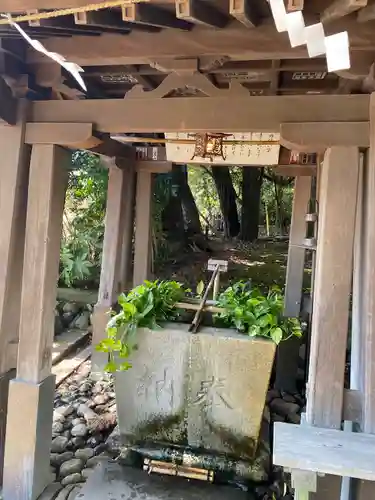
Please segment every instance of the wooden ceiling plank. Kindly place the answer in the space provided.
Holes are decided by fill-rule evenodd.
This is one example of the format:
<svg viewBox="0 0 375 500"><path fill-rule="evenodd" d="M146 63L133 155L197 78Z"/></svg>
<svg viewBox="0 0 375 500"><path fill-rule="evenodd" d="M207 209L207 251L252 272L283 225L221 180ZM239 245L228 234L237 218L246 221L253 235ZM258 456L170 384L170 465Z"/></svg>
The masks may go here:
<svg viewBox="0 0 375 500"><path fill-rule="evenodd" d="M359 10L357 16L357 20L360 24L361 23L367 22L375 20L375 0L370 3L365 7Z"/></svg>
<svg viewBox="0 0 375 500"><path fill-rule="evenodd" d="M321 22L330 22L350 14L366 6L369 0L334 0L323 12L321 16Z"/></svg>
<svg viewBox="0 0 375 500"><path fill-rule="evenodd" d="M0 77L0 120L4 121L10 125L15 125L17 121L17 116L18 100L14 97L10 88L2 77Z"/></svg>
<svg viewBox="0 0 375 500"><path fill-rule="evenodd" d="M94 26L98 27L113 28L122 29L127 32L131 30L122 22L121 17L116 15L113 11L107 10L102 10L100 11L96 11L76 13L74 15L74 20L76 25Z"/></svg>
<svg viewBox="0 0 375 500"><path fill-rule="evenodd" d="M127 3L122 6L122 19L125 21L137 24L144 24L162 28L172 28L184 30L190 30L193 25L189 22L181 19L177 19L173 13L167 10L148 3Z"/></svg>
<svg viewBox="0 0 375 500"><path fill-rule="evenodd" d="M110 133L141 132L235 132L278 132L281 123L292 122L367 122L369 118L369 95L364 95L311 95L305 96L226 97L169 98L129 99L113 100L107 99L72 101L38 101L32 103L32 114L31 121L52 123L59 122L78 122L93 123L98 131Z"/></svg>
<svg viewBox="0 0 375 500"><path fill-rule="evenodd" d="M176 14L177 18L194 23L201 24L212 27L223 28L228 24L229 18L224 14L213 6L206 3L202 0L176 0Z"/></svg>
<svg viewBox="0 0 375 500"><path fill-rule="evenodd" d="M260 21L260 16L258 11L256 7L256 2L253 0L230 0L229 11L230 15L249 28L253 28L259 25Z"/></svg>

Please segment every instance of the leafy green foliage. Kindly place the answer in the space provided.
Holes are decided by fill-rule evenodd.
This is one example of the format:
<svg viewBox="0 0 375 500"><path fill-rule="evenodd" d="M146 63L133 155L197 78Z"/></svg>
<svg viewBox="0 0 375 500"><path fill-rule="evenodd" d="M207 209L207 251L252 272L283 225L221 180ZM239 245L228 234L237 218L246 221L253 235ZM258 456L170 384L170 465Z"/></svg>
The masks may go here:
<svg viewBox="0 0 375 500"><path fill-rule="evenodd" d="M172 281L146 281L141 285L135 288L127 294L123 294L119 297L118 302L121 308L120 312L111 318L107 326L107 337L95 348L101 352L109 353L109 361L105 369L110 372L127 370L132 367L128 360L129 356L136 348L136 333L138 328L146 327L151 329L155 329L159 328L159 323L176 319L178 311L174 305L183 298L186 291L179 282ZM119 361L119 365L116 361L117 357Z"/></svg>
<svg viewBox="0 0 375 500"><path fill-rule="evenodd" d="M300 323L297 318L286 318L282 316L283 308L283 298L279 289L275 287L270 290L267 295L263 295L259 289L251 289L248 283L238 282L221 293L218 299L218 306L226 310L215 315L215 321L220 326L224 326L228 328L235 328L240 332L253 337L257 336L271 339L277 344L293 336L299 337L302 335Z"/></svg>
<svg viewBox="0 0 375 500"><path fill-rule="evenodd" d="M108 171L100 165L99 157L86 152L80 151L73 154L72 159L72 169L69 175L69 180L65 204L64 216L63 233L60 255L60 281L67 286L74 286L86 281L98 283L100 272L100 266L104 228L104 223L108 175Z"/></svg>

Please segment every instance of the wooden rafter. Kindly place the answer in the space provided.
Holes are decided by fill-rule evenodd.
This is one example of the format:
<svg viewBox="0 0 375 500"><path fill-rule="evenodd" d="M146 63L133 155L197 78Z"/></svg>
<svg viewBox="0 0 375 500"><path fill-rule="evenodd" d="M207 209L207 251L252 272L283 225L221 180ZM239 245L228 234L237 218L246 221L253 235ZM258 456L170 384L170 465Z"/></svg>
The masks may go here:
<svg viewBox="0 0 375 500"><path fill-rule="evenodd" d="M176 0L176 14L177 18L192 22L218 28L224 28L229 20L227 16L213 6L206 3L202 0Z"/></svg>
<svg viewBox="0 0 375 500"><path fill-rule="evenodd" d="M366 7L368 0L334 0L323 12L321 16L321 22L328 22L343 17L364 7Z"/></svg>
<svg viewBox="0 0 375 500"><path fill-rule="evenodd" d="M253 28L257 26L260 21L260 17L258 9L256 7L256 2L249 0L230 0L230 4L229 11L230 15L234 17L248 28Z"/></svg>
<svg viewBox="0 0 375 500"><path fill-rule="evenodd" d="M192 28L192 24L182 19L177 19L173 13L165 9L150 4L142 3L133 4L131 3L127 3L122 6L122 16L123 20L129 22L137 24L144 24L162 28L175 28L184 30L188 30Z"/></svg>
<svg viewBox="0 0 375 500"><path fill-rule="evenodd" d="M238 60L242 54L246 60L264 60L309 58L305 47L298 47L292 48L288 39L284 34L278 34L271 23L263 23L255 30L247 30L233 24L222 30L214 30L210 29L209 34L205 28L188 31L178 30L161 30L158 34L136 31L132 31L127 37L114 34L104 34L99 37L82 37L56 38L45 40L46 49L60 53L67 58L83 66L91 66L107 65L110 57L111 65L146 64L151 60L157 60L163 58L192 58L204 55L217 56L234 56ZM366 51L372 50L375 43L375 32L369 27L365 27L348 15L344 20L340 21L340 28L348 30L353 62L361 55L357 50ZM44 61L43 56L31 50L29 54L30 61Z"/></svg>
<svg viewBox="0 0 375 500"><path fill-rule="evenodd" d="M121 16L114 12L110 10L103 10L101 11L83 12L74 14L74 20L76 25L91 26L109 28L115 28L122 29L125 31L131 31L128 25L122 21Z"/></svg>
<svg viewBox="0 0 375 500"><path fill-rule="evenodd" d="M53 123L58 122L77 122L94 123L98 131L113 133L138 132L173 132L177 131L196 132L206 131L217 132L228 132L261 131L278 132L281 123L292 122L367 122L369 118L369 95L336 96L332 95L245 97L234 97L226 98L224 93L224 97L207 97L162 99L158 98L111 100L54 101L35 101L32 106L32 121Z"/></svg>
<svg viewBox="0 0 375 500"><path fill-rule="evenodd" d="M369 147L369 122L357 122L347 123L343 122L319 123L309 122L311 123L282 123L280 129L280 143L289 149L306 153L324 152L326 148L335 146L352 145L360 147Z"/></svg>

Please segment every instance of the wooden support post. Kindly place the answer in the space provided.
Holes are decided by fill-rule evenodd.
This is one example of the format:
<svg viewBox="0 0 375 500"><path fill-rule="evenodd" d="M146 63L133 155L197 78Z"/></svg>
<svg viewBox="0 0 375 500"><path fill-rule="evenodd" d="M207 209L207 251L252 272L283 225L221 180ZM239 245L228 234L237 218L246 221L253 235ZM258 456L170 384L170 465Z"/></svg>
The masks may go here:
<svg viewBox="0 0 375 500"><path fill-rule="evenodd" d="M292 215L288 256L284 313L288 317L298 317L301 309L301 305L305 258L305 249L301 246L306 236L306 226L305 217L311 194L311 177L296 177L295 182Z"/></svg>
<svg viewBox="0 0 375 500"><path fill-rule="evenodd" d="M21 288L26 212L27 190L29 167L29 147L24 144L26 103L21 102L19 108L19 114L16 125L12 127L0 123L0 149L2 153L0 190L0 225L1 229L0 244L0 487L2 483L2 477L8 397L9 380L14 376L14 372L8 372L16 367L16 358L11 351L12 346L17 346L19 325L19 306L21 298Z"/></svg>
<svg viewBox="0 0 375 500"><path fill-rule="evenodd" d="M358 391L362 402L362 396L361 392L362 382L363 358L363 301L364 265L365 233L364 228L365 218L364 220L366 202L365 193L365 188L367 172L367 166L364 161L364 154L361 153L360 158L359 177L354 242L353 269L352 313L351 318L351 332L350 381L350 388L354 391ZM344 477L342 481L341 490L341 500L351 500L353 491L356 486L357 481L349 477ZM356 426L352 420L345 419L344 424L344 430L348 432L352 432L356 430ZM360 412L360 423L362 419L362 412Z"/></svg>
<svg viewBox="0 0 375 500"><path fill-rule="evenodd" d="M145 170L140 170L137 174L136 205L135 236L134 262L133 285L136 286L142 283L146 279L150 278L151 262L151 215L153 188L153 174Z"/></svg>
<svg viewBox="0 0 375 500"><path fill-rule="evenodd" d="M23 272L19 346L17 368L17 378L10 381L4 467L3 496L4 500L35 500L51 479L49 467L53 405L55 382L51 374L54 313L57 286L59 254L61 235L63 208L67 177L67 170L64 164L70 165L71 154L52 145L34 145L32 152L28 195L24 265ZM23 429L22 438L19 429Z"/></svg>
<svg viewBox="0 0 375 500"><path fill-rule="evenodd" d="M301 246L306 235L306 227L305 216L310 198L311 192L311 177L296 177L295 182L293 206L288 257L287 270L284 315L288 317L299 317L301 309L301 305L305 262L305 249ZM293 393L296 392L296 376L298 368L299 352L301 341L297 338L293 338L288 341L279 345L277 352L277 358L275 388Z"/></svg>
<svg viewBox="0 0 375 500"><path fill-rule="evenodd" d="M362 308L360 312L360 320L362 349L359 355L359 361L358 365L362 368L357 381L358 387L362 394L363 405L361 430L366 433L375 434L375 403L374 399L375 383L375 319L374 315L375 307L375 266L374 262L375 236L374 220L375 198L375 174L374 170L375 164L375 93L370 96L370 147L366 155L364 186L363 234L362 245L363 264L362 277L362 293L360 297ZM364 500L375 497L375 487L373 483L361 482L358 485L358 500Z"/></svg>
<svg viewBox="0 0 375 500"><path fill-rule="evenodd" d="M370 99L370 148L368 154L368 163L366 185L365 231L364 258L364 270L363 295L364 299L363 322L363 361L364 365L363 382L363 403L364 405L362 431L369 433L375 433L375 402L374 398L375 384L375 317L374 313L375 309L375 263L374 259L375 239L374 215L375 201L375 137L372 136L375 134L375 95L373 92Z"/></svg>
<svg viewBox="0 0 375 500"><path fill-rule="evenodd" d="M356 147L335 147L327 150L321 170L320 187L320 207L313 311L309 377L307 389L307 407L306 420L308 425L336 429L340 429L343 416L344 376L348 328L349 302L351 286L357 191L359 172L359 153ZM339 499L339 491L328 498ZM323 498L318 486L317 498ZM336 483L332 479L332 488L337 487ZM304 490L302 486L298 494Z"/></svg>
<svg viewBox="0 0 375 500"><path fill-rule="evenodd" d="M127 181L124 187L123 212L124 210L123 233L119 280L119 291L124 292L132 283L132 247L134 227L135 202L136 174L133 170L127 173Z"/></svg>
<svg viewBox="0 0 375 500"><path fill-rule="evenodd" d="M121 280L120 271L124 224L127 218L125 215L125 210L131 210L131 205L127 199L129 188L128 184L134 174L132 168L126 169L120 169L113 164L109 169L109 174L105 227L99 293L97 304L95 305L93 317L93 346L97 345L105 336L106 325L109 319L109 313L113 304L117 300L117 296L120 291L119 284ZM103 375L104 368L108 361L108 357L105 353L101 353L94 350L92 356L92 377L97 378Z"/></svg>
<svg viewBox="0 0 375 500"><path fill-rule="evenodd" d="M1 229L0 246L0 375L16 366L9 366L7 349L10 341L18 341L19 311L19 305L21 297L21 284L26 210L27 190L29 167L29 147L24 145L25 129L24 119L22 115L26 112L25 103L22 104L23 110L20 114L19 123L13 127L2 124L0 126L0 148L2 152L0 194L0 225Z"/></svg>
<svg viewBox="0 0 375 500"><path fill-rule="evenodd" d="M315 286L312 325L312 336L310 362L310 372L308 386L307 421L310 425L332 428L340 428L342 419L345 360L348 330L349 299L351 290L353 250L355 223L357 190L359 171L359 153L356 147L337 147L327 150L321 170L320 205Z"/></svg>

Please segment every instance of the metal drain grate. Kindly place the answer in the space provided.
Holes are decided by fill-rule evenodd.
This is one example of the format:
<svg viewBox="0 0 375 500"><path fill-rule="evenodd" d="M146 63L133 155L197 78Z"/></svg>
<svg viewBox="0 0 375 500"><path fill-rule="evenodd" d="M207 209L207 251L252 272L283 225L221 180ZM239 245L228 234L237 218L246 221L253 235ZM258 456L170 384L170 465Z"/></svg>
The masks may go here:
<svg viewBox="0 0 375 500"><path fill-rule="evenodd" d="M184 478L199 480L209 482L213 482L214 476L213 471L209 471L202 469L185 466L154 460L148 459L144 460L143 470L148 472L149 474L154 473L173 476L186 477Z"/></svg>

